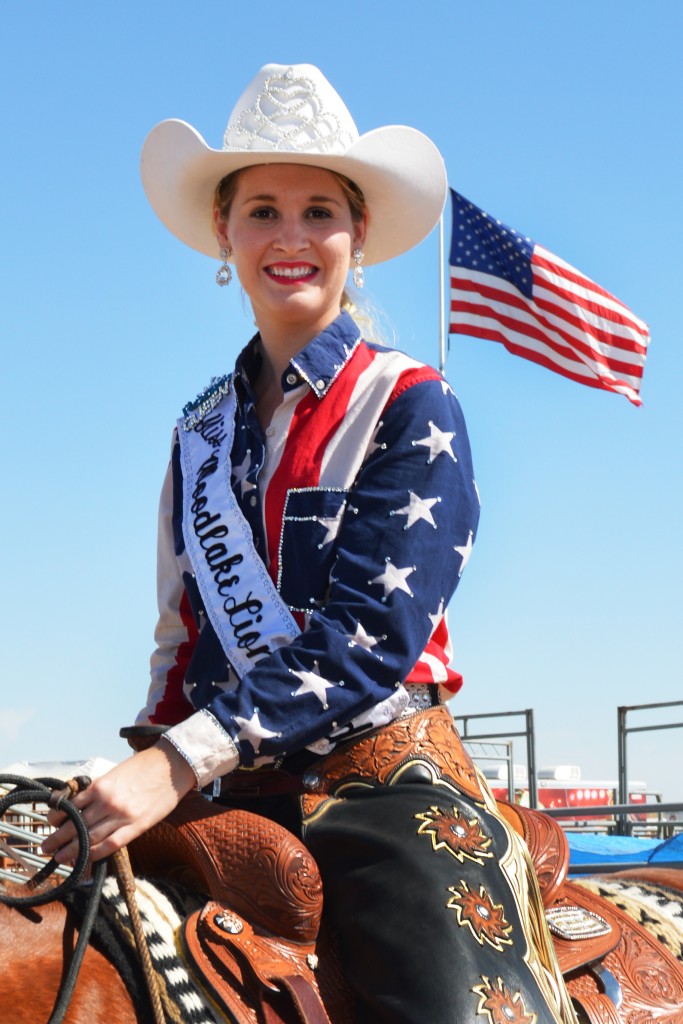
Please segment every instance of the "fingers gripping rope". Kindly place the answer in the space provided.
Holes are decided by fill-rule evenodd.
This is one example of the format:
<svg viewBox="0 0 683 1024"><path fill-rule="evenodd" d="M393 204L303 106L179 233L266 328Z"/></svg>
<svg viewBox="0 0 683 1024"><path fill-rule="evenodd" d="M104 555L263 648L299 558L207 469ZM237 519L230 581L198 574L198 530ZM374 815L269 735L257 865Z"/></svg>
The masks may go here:
<svg viewBox="0 0 683 1024"><path fill-rule="evenodd" d="M90 851L90 842L87 827L80 812L71 802L73 796L87 787L91 780L83 775L65 783L61 780L47 777L35 779L3 773L0 777L0 788L14 787L0 798L0 821L10 808L19 805L45 804L52 809L63 812L75 827L78 843L78 853L71 873L62 881L41 892L34 891L54 873L59 864L53 858L26 883L27 896L0 891L0 903L16 907L36 907L62 898L80 882L87 867Z"/></svg>

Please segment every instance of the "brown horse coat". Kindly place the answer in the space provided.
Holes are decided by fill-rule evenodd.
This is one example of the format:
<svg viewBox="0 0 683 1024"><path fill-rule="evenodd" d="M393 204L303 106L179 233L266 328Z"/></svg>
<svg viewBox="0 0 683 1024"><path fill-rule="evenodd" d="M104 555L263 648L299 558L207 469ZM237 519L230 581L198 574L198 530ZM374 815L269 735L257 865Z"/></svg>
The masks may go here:
<svg viewBox="0 0 683 1024"><path fill-rule="evenodd" d="M76 943L77 933L63 903L51 903L36 909L18 910L0 904L0 949L3 962L2 979L0 986L0 1021L4 1024L46 1024L54 1008L61 979ZM63 1024L143 1024L131 1003L127 990L117 971L102 954L90 945L85 954L80 976Z"/></svg>

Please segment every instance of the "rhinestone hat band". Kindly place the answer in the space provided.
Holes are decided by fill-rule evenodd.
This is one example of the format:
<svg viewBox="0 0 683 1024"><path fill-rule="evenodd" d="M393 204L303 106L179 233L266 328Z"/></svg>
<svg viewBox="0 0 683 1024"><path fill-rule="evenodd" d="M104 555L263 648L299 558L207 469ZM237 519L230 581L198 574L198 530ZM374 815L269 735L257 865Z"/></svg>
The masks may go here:
<svg viewBox="0 0 683 1024"><path fill-rule="evenodd" d="M229 123L224 136L223 151L266 150L302 153L343 154L358 138L358 132L349 114L345 120L328 107L312 79L298 74L290 67L284 72L271 75L265 79L263 88L251 105L242 111L237 118Z"/></svg>

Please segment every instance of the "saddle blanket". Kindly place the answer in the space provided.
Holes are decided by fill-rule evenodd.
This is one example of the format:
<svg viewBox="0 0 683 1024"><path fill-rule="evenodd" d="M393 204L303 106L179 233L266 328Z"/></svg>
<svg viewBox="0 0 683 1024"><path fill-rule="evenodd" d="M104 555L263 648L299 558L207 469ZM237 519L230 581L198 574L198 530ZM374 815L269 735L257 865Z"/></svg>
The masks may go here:
<svg viewBox="0 0 683 1024"><path fill-rule="evenodd" d="M178 950L175 935L185 917L201 907L205 901L176 886L153 884L146 880L136 878L136 898L153 965L156 971L162 1003L167 1024L224 1024L224 1019L205 997L192 978ZM135 1006L149 1005L149 998L139 965L128 909L114 877L110 875L105 881L100 909L91 941L114 964L124 981ZM77 914L82 914L86 896L81 892L77 898L68 900Z"/></svg>
<svg viewBox="0 0 683 1024"><path fill-rule="evenodd" d="M597 877L574 879L578 884L609 901L625 912L639 924L656 937L678 961L683 962L683 897L681 893L647 881L638 881L601 876Z"/></svg>

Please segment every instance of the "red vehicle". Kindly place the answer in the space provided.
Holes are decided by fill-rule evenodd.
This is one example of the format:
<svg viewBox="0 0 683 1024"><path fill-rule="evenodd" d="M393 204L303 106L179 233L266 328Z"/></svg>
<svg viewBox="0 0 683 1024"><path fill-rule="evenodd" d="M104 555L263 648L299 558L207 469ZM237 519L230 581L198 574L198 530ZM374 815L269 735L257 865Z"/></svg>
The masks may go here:
<svg viewBox="0 0 683 1024"><path fill-rule="evenodd" d="M537 776L538 806L543 809L566 807L574 812L558 819L566 825L571 823L585 827L604 826L606 822L613 823L613 818L607 813L603 816L581 816L580 809L584 807L608 807L617 803L618 785L615 780L582 780L580 766L560 765L539 769ZM507 765L500 765L493 767L484 767L483 771L492 789L494 796L499 799L508 799ZM528 806L529 798L527 774L524 766L514 765L514 792L515 802ZM643 804L662 800L657 794L648 794L644 782L632 781L629 786L628 802L632 804ZM647 815L634 815L635 820L645 821Z"/></svg>

